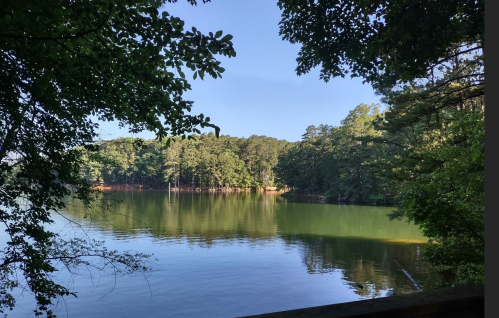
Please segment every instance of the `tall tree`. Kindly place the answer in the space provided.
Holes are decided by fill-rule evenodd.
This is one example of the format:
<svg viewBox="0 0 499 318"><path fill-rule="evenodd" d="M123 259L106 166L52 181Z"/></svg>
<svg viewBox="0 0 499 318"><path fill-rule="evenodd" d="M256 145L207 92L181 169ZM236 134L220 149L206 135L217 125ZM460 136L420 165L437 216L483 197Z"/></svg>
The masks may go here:
<svg viewBox="0 0 499 318"><path fill-rule="evenodd" d="M377 124L380 129L386 131L383 141L393 142L395 140L405 148L400 157L392 162L392 169L396 168L404 181L401 187L402 200L398 210L393 213L392 217L405 217L419 224L425 234L434 244L429 245L425 257L445 276L447 285L455 281L462 283L479 283L484 281L484 165L485 137L483 97L480 92L484 82L480 60L473 58L467 61L461 57L464 67L460 68L453 63L449 65L442 78L423 84L408 86L403 90L389 95L387 101L391 104L384 121L380 119Z"/></svg>
<svg viewBox="0 0 499 318"><path fill-rule="evenodd" d="M368 164L383 156L383 147L368 140L381 135L381 133L375 130L372 122L379 113L379 105L374 104L372 105L360 104L354 110L350 111L347 117L341 122L342 126L332 133L333 151L335 155L339 177L337 183L339 193L343 193L343 197L347 197L352 202L388 203L386 196L387 192L385 188L386 182L377 171Z"/></svg>
<svg viewBox="0 0 499 318"><path fill-rule="evenodd" d="M0 255L0 308L13 307L15 301L9 291L20 284L32 291L37 301L36 316L46 312L49 317L53 315L48 306L55 297L71 294L69 289L53 282L54 260L62 261L68 268L85 264L84 255L104 256L112 266L124 266L123 272L138 270L144 255L125 256L129 254L110 253L97 244L76 241L64 242L56 234L47 230L45 225L52 222L51 215L65 208L64 197L69 194L90 204L94 192L80 174L83 148L92 151L97 126L91 116L96 116L101 120L116 120L134 133L146 130L154 131L160 139L171 135L187 135L198 130L197 126L214 128L218 135L218 128L203 115L189 115L194 102L183 99L183 93L190 88L184 73L186 67L202 78L206 73L217 79L224 70L214 55L235 56L230 34L223 36L222 31L205 35L195 29L185 31L183 20L160 11L162 4L177 2L173 0L17 1L2 1L0 5L0 141L0 218L10 238ZM192 4L196 4L196 0L187 0Z"/></svg>
<svg viewBox="0 0 499 318"><path fill-rule="evenodd" d="M301 141L294 144L290 150L280 156L276 171L280 182L289 186L299 193L319 193L324 194L326 199L333 201L337 200L361 203L381 204L390 202L393 198L387 190L387 180L370 164L384 156L385 146L361 139L364 138L371 138L382 135L373 128L373 120L379 112L377 105L370 105L360 104L342 121L339 127L324 125L308 127Z"/></svg>

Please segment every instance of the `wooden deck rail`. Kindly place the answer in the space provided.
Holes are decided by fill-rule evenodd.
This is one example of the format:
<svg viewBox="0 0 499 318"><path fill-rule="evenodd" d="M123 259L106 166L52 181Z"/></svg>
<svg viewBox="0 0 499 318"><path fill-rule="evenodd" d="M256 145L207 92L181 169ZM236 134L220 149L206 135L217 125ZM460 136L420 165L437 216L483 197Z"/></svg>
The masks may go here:
<svg viewBox="0 0 499 318"><path fill-rule="evenodd" d="M472 286L460 286L453 288L447 288L396 296L329 305L278 312L242 317L243 318L328 318L397 318L414 318L418 317L431 318L461 318L468 317L472 318L484 317L484 285L474 285Z"/></svg>

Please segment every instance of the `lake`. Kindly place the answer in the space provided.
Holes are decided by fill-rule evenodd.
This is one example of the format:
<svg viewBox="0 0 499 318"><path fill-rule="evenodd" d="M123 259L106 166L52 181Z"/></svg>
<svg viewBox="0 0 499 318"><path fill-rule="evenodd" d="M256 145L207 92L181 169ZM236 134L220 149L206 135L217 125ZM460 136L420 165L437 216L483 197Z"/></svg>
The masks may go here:
<svg viewBox="0 0 499 318"><path fill-rule="evenodd" d="M108 211L99 207L103 201L99 201L86 217L80 203L74 200L68 201L68 210L61 215L55 215L56 223L53 228L67 238L76 236L82 230L67 220L79 222L89 236L106 241L108 248L153 253L157 261L151 261L154 271L145 276L117 277L82 269L81 275L71 276L62 270L56 277L57 281L73 287L79 298L68 297L55 306L58 317L233 317L310 307L413 292L423 286L430 269L422 261L422 250L426 241L417 226L398 220L390 221L386 215L395 208L291 202L273 193L216 193L172 192L157 190L114 191L114 197L121 200ZM9 313L9 317L32 317L34 304L31 296L24 291L25 298L18 292L17 308ZM1 233L0 239L5 242L5 233ZM362 283L363 289L358 288L354 283Z"/></svg>

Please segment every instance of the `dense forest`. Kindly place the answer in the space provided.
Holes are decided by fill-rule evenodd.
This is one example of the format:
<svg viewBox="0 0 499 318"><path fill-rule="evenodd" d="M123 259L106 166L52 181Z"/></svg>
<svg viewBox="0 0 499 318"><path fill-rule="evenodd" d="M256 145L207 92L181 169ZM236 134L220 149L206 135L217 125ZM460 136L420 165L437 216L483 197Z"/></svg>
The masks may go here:
<svg viewBox="0 0 499 318"><path fill-rule="evenodd" d="M359 140L355 138L372 138L382 136L381 131L374 129L374 119L381 113L378 105L359 104L342 122L340 126L321 125L317 127L309 126L303 136L301 141L293 143L264 136L252 136L248 138L240 138L223 135L216 139L214 133L195 135L191 139L173 138L169 141L150 140L138 142L131 138L122 138L98 143L99 153L88 158L87 164L83 168L82 173L88 181L95 184L118 185L137 185L156 188L166 187L169 183L174 187L204 187L224 189L246 188L259 189L266 187L289 188L295 195L310 194L324 196L329 202L338 200L359 203L384 204L396 202L396 187L398 183L394 182L383 173L376 164L389 157L397 154L398 148L392 145Z"/></svg>
<svg viewBox="0 0 499 318"><path fill-rule="evenodd" d="M387 157L397 155L397 149L388 144L376 143L369 139L381 136L381 132L375 129L373 125L375 118L382 115L378 105L370 105L360 104L342 121L340 126L321 125L317 127L313 126L308 127L300 142L295 143L286 154L282 155L276 168L278 179L281 183L289 186L295 194L315 194L324 195L325 200L377 204L386 204L396 202L397 191L395 187L397 183L386 177L385 169L380 167L378 163Z"/></svg>
<svg viewBox="0 0 499 318"><path fill-rule="evenodd" d="M212 133L191 136L194 138L173 138L169 140L135 140L131 138L122 138L98 143L99 153L88 158L81 172L88 181L95 184L118 185L137 185L156 188L166 187L169 183L174 187L203 187L223 189L260 189L264 187L286 188L292 191L288 195L314 195L322 197L326 200L368 204L397 204L400 200L400 186L415 173L438 163L429 151L424 156L424 150L430 138L435 146L437 141L447 140L452 134L451 127L428 130L437 120L448 126L463 115L476 126L471 134L480 134L480 125L483 121L484 112L479 103L472 100L466 109L446 109L435 115L434 119L426 118L423 123L417 122L401 129L389 130L386 126L386 118L394 115L395 109L380 111L380 105L360 104L352 110L339 126L325 125L309 126L299 142L289 142L265 136L252 136L248 138L240 138L223 135L218 138ZM466 144L459 144L460 149L469 148Z"/></svg>
<svg viewBox="0 0 499 318"><path fill-rule="evenodd" d="M275 168L278 163L278 156L284 154L291 144L286 141L263 136L252 136L248 138L239 138L222 135L218 138L212 133L208 134L195 135L190 138L173 138L169 140L151 140L143 141L140 145L131 138L123 138L98 143L99 151L97 155L89 156L87 164L83 168L82 173L91 183L118 184L137 184L143 186L158 188L168 186L168 182L175 187L204 187L224 189L245 188L259 189L265 186L276 186Z"/></svg>

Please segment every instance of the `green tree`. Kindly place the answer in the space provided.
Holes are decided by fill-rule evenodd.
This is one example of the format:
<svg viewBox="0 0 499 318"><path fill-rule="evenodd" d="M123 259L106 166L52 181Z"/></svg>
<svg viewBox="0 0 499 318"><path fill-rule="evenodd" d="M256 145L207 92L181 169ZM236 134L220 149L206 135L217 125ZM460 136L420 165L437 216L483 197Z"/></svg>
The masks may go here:
<svg viewBox="0 0 499 318"><path fill-rule="evenodd" d="M167 141L157 140L136 140L120 138L113 140L97 143L100 151L92 156L93 160L87 159L82 169L82 175L90 183L124 184L128 181L147 186L161 187L172 181L177 186L215 186L224 187L227 182L223 181L222 170L228 169L237 175L231 180L231 186L259 188L266 185L274 185L275 181L274 171L280 154L286 151L289 142L263 136L253 136L248 139L232 137L223 135L218 138L212 134L191 135L192 139L172 138ZM228 151L239 159L224 160L222 164L218 159L226 156ZM248 170L247 161L253 165L253 171ZM96 180L97 174L102 180ZM94 171L91 176L90 171Z"/></svg>
<svg viewBox="0 0 499 318"><path fill-rule="evenodd" d="M350 111L348 116L341 122L342 126L335 130L332 135L333 151L335 154L336 164L338 171L337 192L341 193L343 198L349 198L349 202L376 203L388 203L386 195L385 186L386 181L379 174L377 170L370 166L372 162L383 156L384 147L369 140L382 134L375 130L372 123L376 116L379 115L379 105L372 105L360 104L354 110ZM335 192L333 191L330 196L334 196Z"/></svg>
<svg viewBox="0 0 499 318"><path fill-rule="evenodd" d="M295 143L289 151L279 157L279 163L276 170L280 182L292 187L297 193L306 193L323 194L327 200L333 201L337 200L361 203L383 204L388 202L392 199L389 195L386 177L380 176L377 169L370 164L384 156L385 145L373 143L362 139L376 137L382 134L373 127L373 121L379 113L378 105L370 105L360 104L341 122L342 126L336 127L326 125L314 126L309 126L300 143Z"/></svg>
<svg viewBox="0 0 499 318"><path fill-rule="evenodd" d="M15 301L10 293L11 289L22 284L34 294L37 302L36 316L46 312L48 316L54 316L49 307L55 297L73 294L69 289L53 282L54 260L60 260L68 269L87 264L82 257L89 255L106 258L108 264L124 273L139 270L145 255L110 252L97 243L78 241L63 242L57 234L46 230L45 225L52 222L51 214L65 209L64 196L71 195L90 205L95 192L80 174L83 163L83 149L89 151L96 150L94 143L97 125L91 115L103 120L116 120L134 133L146 130L155 132L158 138L199 132L197 126L214 128L217 134L219 129L203 115L189 115L194 102L183 99L183 93L190 88L184 73L186 67L202 78L207 74L217 79L224 70L214 55L235 56L230 34L223 36L222 31L205 35L195 29L185 31L183 20L160 11L161 4L177 0L98 0L94 1L0 1L0 165L0 218L10 238L0 255L0 309L14 306ZM196 0L187 0L192 4L196 4Z"/></svg>
<svg viewBox="0 0 499 318"><path fill-rule="evenodd" d="M181 168L184 173L184 177L190 186L195 186L195 180L199 173L198 169L200 160L199 153L197 147L199 143L196 139L196 141L192 140L187 140L189 141L184 141L184 146L182 150L181 164L182 168Z"/></svg>
<svg viewBox="0 0 499 318"><path fill-rule="evenodd" d="M436 163L437 167L430 170L425 167L421 166L412 178L401 187L403 199L398 210L393 213L391 217L398 217L405 216L419 225L432 244L427 247L425 258L431 262L439 272L443 274L449 284L455 281L462 283L484 283L484 247L485 243L484 226L484 128L483 113L471 113L459 114L459 118L454 121L445 137L452 140L430 150L421 148L422 154L426 154L425 160Z"/></svg>
<svg viewBox="0 0 499 318"><path fill-rule="evenodd" d="M400 149L393 151L393 157L382 157L378 166L401 184L401 206L392 216L405 217L418 223L431 242L438 242L428 246L425 257L448 278L446 283L484 282L484 241L483 237L484 217L483 185L484 149L484 90L485 84L484 61L485 40L484 29L484 0L450 0L434 1L418 0L372 1L322 0L317 1L279 0L278 5L283 10L279 33L292 43L301 43L297 71L298 75L306 73L316 66L322 65L320 78L327 81L332 77L349 74L353 77L361 77L383 95L389 108L378 122L378 128L385 133L380 137L371 137L370 140L392 145Z"/></svg>
<svg viewBox="0 0 499 318"><path fill-rule="evenodd" d="M401 187L401 204L391 217L405 217L421 226L423 231L433 244L429 245L425 257L445 276L444 284L459 283L484 283L484 147L484 106L481 94L483 79L478 66L473 63L466 63L466 70L450 66L444 77L426 85L410 86L388 97L390 108L385 117L390 120L378 122L378 128L389 133L384 136L386 141L396 140L405 147L400 157L392 162L392 168L396 168L398 176L404 181ZM463 80L447 80L457 78L455 72L474 74ZM405 138L399 138L402 132ZM420 116L423 111L427 116Z"/></svg>
<svg viewBox="0 0 499 318"><path fill-rule="evenodd" d="M241 167L238 156L234 154L231 150L226 150L220 154L217 159L217 168L215 176L217 180L218 186L229 188L233 186L237 186L239 180L237 173L240 167Z"/></svg>
<svg viewBox="0 0 499 318"><path fill-rule="evenodd" d="M321 171L324 167L324 163L331 150L330 132L332 127L325 125L320 125L318 128L312 125L306 128L306 133L302 135L302 141L295 143L287 153L280 155L277 167L278 180L282 183L291 187L300 193L313 193L315 194L324 192L324 175Z"/></svg>
<svg viewBox="0 0 499 318"><path fill-rule="evenodd" d="M381 91L391 87L399 81L406 82L426 76L433 64L452 59L456 53L453 49L455 44L475 44L479 48L485 48L484 25L484 0L442 0L438 1L416 0L396 0L392 1L380 0L279 0L278 5L282 12L282 19L280 23L280 34L285 40L302 45L297 59L298 65L296 70L298 75L305 74L315 67L321 65L320 77L327 82L330 78L349 74L353 77L361 77Z"/></svg>
<svg viewBox="0 0 499 318"><path fill-rule="evenodd" d="M182 145L180 141L176 140L174 142L170 143L167 147L162 150L163 167L164 179L165 181L174 183L174 185L179 186L180 174L181 161Z"/></svg>

